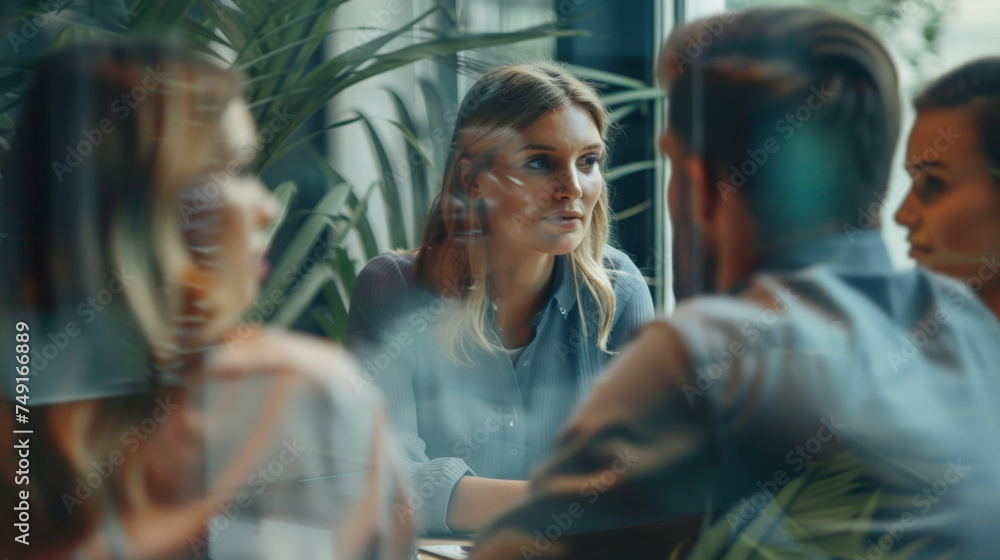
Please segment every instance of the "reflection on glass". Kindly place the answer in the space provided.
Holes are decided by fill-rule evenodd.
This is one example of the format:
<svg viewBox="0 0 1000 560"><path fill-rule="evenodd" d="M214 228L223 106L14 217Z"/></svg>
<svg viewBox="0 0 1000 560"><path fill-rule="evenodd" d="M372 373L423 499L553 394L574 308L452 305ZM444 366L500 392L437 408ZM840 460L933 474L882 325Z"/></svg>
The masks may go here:
<svg viewBox="0 0 1000 560"><path fill-rule="evenodd" d="M390 515L403 490L391 460L384 410L372 399L353 394L348 378L356 366L339 348L297 335L236 327L237 320L255 301L268 241L265 230L277 213L274 198L249 169L259 143L238 76L169 43L122 40L74 46L43 59L30 89L0 187L0 228L8 234L0 248L6 268L0 283L2 362L29 357L23 377L4 376L0 425L6 434L21 427L25 454L4 453L0 494L3 504L24 504L21 524L3 523L4 543L18 543L18 558L263 558L276 548L297 558L403 558L411 551L411 525ZM307 536L318 545L297 552L293 545Z"/></svg>

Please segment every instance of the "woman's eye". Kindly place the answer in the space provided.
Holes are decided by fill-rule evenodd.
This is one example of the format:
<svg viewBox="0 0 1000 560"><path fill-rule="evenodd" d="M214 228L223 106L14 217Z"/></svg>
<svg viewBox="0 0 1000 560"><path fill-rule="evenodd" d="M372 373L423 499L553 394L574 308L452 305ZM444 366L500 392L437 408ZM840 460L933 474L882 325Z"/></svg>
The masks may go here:
<svg viewBox="0 0 1000 560"><path fill-rule="evenodd" d="M547 159L540 157L538 158L533 158L527 162L527 166L532 169L541 171L549 169L550 165Z"/></svg>
<svg viewBox="0 0 1000 560"><path fill-rule="evenodd" d="M945 189L945 184L940 180L932 176L925 175L914 183L914 189L920 199L924 202L930 202L937 198Z"/></svg>
<svg viewBox="0 0 1000 560"><path fill-rule="evenodd" d="M589 169L598 163L598 159L599 159L597 155L592 154L586 156L580 160L579 166L585 169Z"/></svg>

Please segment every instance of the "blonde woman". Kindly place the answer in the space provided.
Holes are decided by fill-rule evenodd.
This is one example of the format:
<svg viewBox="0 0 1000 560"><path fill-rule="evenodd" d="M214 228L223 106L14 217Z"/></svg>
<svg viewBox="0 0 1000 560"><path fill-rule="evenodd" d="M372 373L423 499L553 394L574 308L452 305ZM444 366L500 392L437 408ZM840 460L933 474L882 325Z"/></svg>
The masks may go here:
<svg viewBox="0 0 1000 560"><path fill-rule="evenodd" d="M350 309L350 345L364 363L363 384L382 387L388 398L393 430L414 480L407 504L397 517L416 516L428 533L477 531L525 491L529 472L547 456L558 430L608 361L654 313L650 294L638 270L626 255L607 245L610 226L608 192L601 169L607 155L608 114L596 91L554 63L500 66L480 79L463 100L445 169L443 188L433 205L419 249L408 253L383 255L369 262L359 275Z"/></svg>
<svg viewBox="0 0 1000 560"><path fill-rule="evenodd" d="M277 204L251 170L257 146L255 128L237 76L170 45L153 42L114 42L73 47L45 59L29 92L0 187L0 229L9 235L0 246L6 273L0 279L1 357L6 364L19 363L18 377L4 376L0 425L6 435L16 429L30 451L26 459L10 444L0 453L0 502L8 505L1 531L5 546L20 558L321 558L408 558L411 550L410 528L390 517L395 498L402 495L390 462L384 414L377 403L352 393L348 380L356 365L337 347L304 337L254 328L260 318L238 321L256 299L267 242L265 227L273 220ZM22 459L30 461L30 476L21 477Z"/></svg>

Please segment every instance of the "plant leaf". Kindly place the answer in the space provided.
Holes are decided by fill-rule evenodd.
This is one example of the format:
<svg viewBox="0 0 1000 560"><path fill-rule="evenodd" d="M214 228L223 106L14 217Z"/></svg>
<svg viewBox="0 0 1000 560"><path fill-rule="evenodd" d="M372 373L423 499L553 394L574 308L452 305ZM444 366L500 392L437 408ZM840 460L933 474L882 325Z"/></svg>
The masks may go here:
<svg viewBox="0 0 1000 560"><path fill-rule="evenodd" d="M358 235L365 253L366 260L370 260L381 253L366 213L368 198L377 186L378 182L373 182L369 187L362 198L360 199L352 192L349 198L349 204L354 210L351 220L354 228Z"/></svg>
<svg viewBox="0 0 1000 560"><path fill-rule="evenodd" d="M269 322L275 325L288 327L295 323L320 291L324 285L332 280L329 266L318 264L299 277L295 289L289 291L285 302L277 307ZM264 291L261 293L270 293L270 291Z"/></svg>
<svg viewBox="0 0 1000 560"><path fill-rule="evenodd" d="M623 91L611 94L604 97L604 102L610 107L631 102L663 99L666 95L664 91L658 88L643 88L645 89Z"/></svg>
<svg viewBox="0 0 1000 560"><path fill-rule="evenodd" d="M395 179L396 175L380 136L369 118L359 113L362 118L362 122L374 149L379 166L379 173L381 178L380 189L386 214L386 221L388 225L390 242L394 248L408 248L408 244L399 189Z"/></svg>
<svg viewBox="0 0 1000 560"><path fill-rule="evenodd" d="M341 246L334 247L335 259L335 270L339 279L347 294L353 293L356 276L354 264L350 258L345 248Z"/></svg>
<svg viewBox="0 0 1000 560"><path fill-rule="evenodd" d="M313 138L330 130L351 124L360 120L360 117L356 116L351 118L341 120L324 127L317 131L306 135L287 145L279 152L272 152L268 159L261 162L258 173L270 166L274 162L279 160L299 147L306 144Z"/></svg>
<svg viewBox="0 0 1000 560"><path fill-rule="evenodd" d="M154 32L161 32L173 29L176 24L182 20L189 7L193 4L193 0L148 0L140 5L134 15L128 34L133 36L144 35Z"/></svg>
<svg viewBox="0 0 1000 560"><path fill-rule="evenodd" d="M322 329L328 338L335 340L340 340L341 333L335 321L329 311L319 308L315 308L310 311L310 316Z"/></svg>
<svg viewBox="0 0 1000 560"><path fill-rule="evenodd" d="M411 187L412 207L412 231L420 232L429 210L431 191L427 175L427 167L433 168L433 163L421 147L416 137L417 129L403 100L394 90L387 89L394 106L400 122L390 121L402 134L407 144L405 165L408 166ZM435 175L439 174L434 170ZM412 236L416 237L419 233Z"/></svg>
<svg viewBox="0 0 1000 560"><path fill-rule="evenodd" d="M443 101L436 85L426 78L421 78L418 83L424 100L430 136L434 147L432 156L437 170L443 170L450 145L449 140L452 134L453 123L448 122ZM446 142L440 147L436 139L435 131L441 129Z"/></svg>
<svg viewBox="0 0 1000 560"><path fill-rule="evenodd" d="M333 278L332 274L328 272L332 280L324 284L321 290L329 310L332 314L332 325L334 333L334 339L342 343L346 342L347 334L348 316L347 301L349 301L349 292L342 291ZM329 268L335 268L334 264L330 263Z"/></svg>
<svg viewBox="0 0 1000 560"><path fill-rule="evenodd" d="M646 83L640 80L626 76L614 73L577 65L569 65L570 70L574 73L588 80L600 83L619 86L630 89L645 89L649 87Z"/></svg>
<svg viewBox="0 0 1000 560"><path fill-rule="evenodd" d="M619 106L611 112L611 122L619 122L632 113L639 109L643 105L637 102Z"/></svg>
<svg viewBox="0 0 1000 560"><path fill-rule="evenodd" d="M656 163L654 160L644 160L621 165L620 165L608 170L605 179L609 183L634 173L652 169L655 167Z"/></svg>
<svg viewBox="0 0 1000 560"><path fill-rule="evenodd" d="M318 215L311 215L307 218L285 250L281 258L275 266L265 285L263 292L270 293L276 289L280 289L283 293L286 287L281 285L287 274L291 274L306 257L317 242L322 242L321 237L328 226L326 215L336 214L344 205L350 191L350 184L342 183L333 186L329 192L319 201L313 209L313 213Z"/></svg>
<svg viewBox="0 0 1000 560"><path fill-rule="evenodd" d="M267 245L269 245L280 226L283 223L289 209L291 201L297 193L297 187L294 181L285 181L278 185L274 190L273 195L277 201L279 208L278 212L274 220L269 224L264 233L267 240Z"/></svg>
<svg viewBox="0 0 1000 560"><path fill-rule="evenodd" d="M652 206L652 199L647 199L647 200L634 206L620 212L615 213L615 219L619 222L634 216L648 209Z"/></svg>

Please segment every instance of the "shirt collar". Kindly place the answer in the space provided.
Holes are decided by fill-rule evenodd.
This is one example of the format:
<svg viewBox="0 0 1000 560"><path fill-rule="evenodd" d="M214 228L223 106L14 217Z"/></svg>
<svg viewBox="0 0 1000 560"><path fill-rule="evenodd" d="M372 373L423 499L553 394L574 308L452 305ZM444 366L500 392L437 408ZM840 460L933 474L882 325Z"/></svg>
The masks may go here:
<svg viewBox="0 0 1000 560"><path fill-rule="evenodd" d="M892 265L880 230L875 229L858 233L836 234L802 242L767 257L755 272L790 271L818 264L822 264L842 273L856 273L883 274L892 272Z"/></svg>
<svg viewBox="0 0 1000 560"><path fill-rule="evenodd" d="M577 302L576 287L573 281L572 269L568 257L564 255L557 255L554 262L552 283L550 288L549 297L531 321L532 326L537 326L550 307L554 306L559 315L565 320ZM495 312L491 307L488 312L495 322Z"/></svg>

